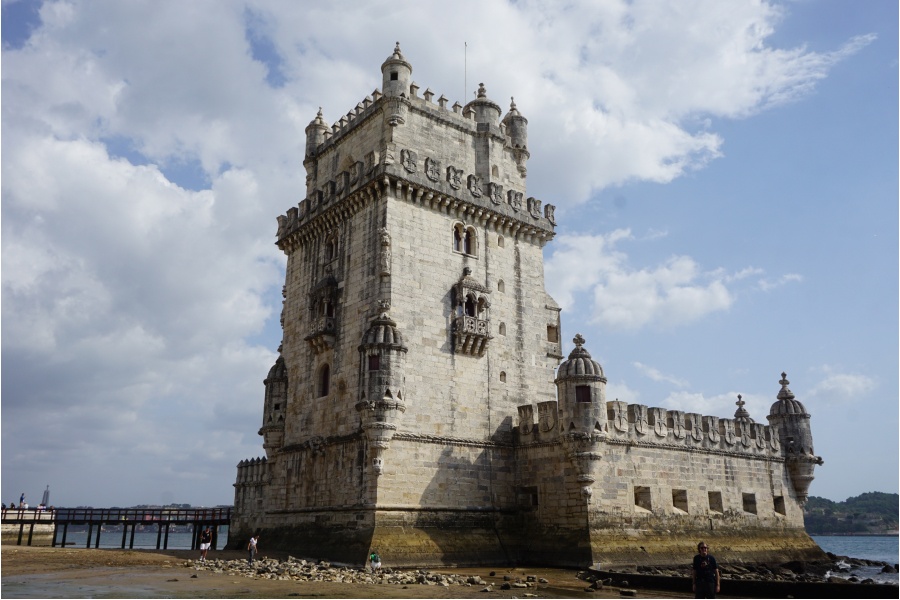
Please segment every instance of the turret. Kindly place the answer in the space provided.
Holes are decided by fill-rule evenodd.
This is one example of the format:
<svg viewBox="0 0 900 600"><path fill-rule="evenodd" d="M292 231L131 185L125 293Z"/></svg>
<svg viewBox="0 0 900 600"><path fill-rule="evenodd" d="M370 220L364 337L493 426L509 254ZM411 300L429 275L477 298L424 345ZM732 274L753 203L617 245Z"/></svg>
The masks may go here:
<svg viewBox="0 0 900 600"><path fill-rule="evenodd" d="M798 501L804 505L807 499L809 486L814 477L813 473L816 465L823 465L823 459L814 454L813 443L810 425L810 416L801 402L797 400L789 388L789 383L784 372L780 381L781 388L767 418L771 427L778 429L779 441L785 455L786 464Z"/></svg>
<svg viewBox="0 0 900 600"><path fill-rule="evenodd" d="M591 358L590 354L583 346L586 340L578 333L574 339L575 347L569 355L568 359L560 364L555 382L560 409L563 432L575 431L587 434L607 432L607 412L605 396L606 377L600 364Z"/></svg>
<svg viewBox="0 0 900 600"><path fill-rule="evenodd" d="M558 402L560 406L561 436L568 457L575 468L576 478L586 502L590 502L592 490L603 455L602 446L608 430L605 391L607 380L599 363L593 360L583 345L586 340L578 333L573 340L575 345L567 360L559 365L556 381Z"/></svg>
<svg viewBox="0 0 900 600"><path fill-rule="evenodd" d="M468 103L463 110L463 114L473 113L474 119L476 123L498 126L501 113L501 107L487 97L486 89L483 83L479 83L479 87L477 91L476 99Z"/></svg>
<svg viewBox="0 0 900 600"><path fill-rule="evenodd" d="M366 436L374 472L379 476L383 471L384 455L396 430L406 406L404 402L404 366L407 349L395 322L388 316L386 303L379 316L372 321L358 349L360 354L360 396L356 406L361 418L361 426Z"/></svg>
<svg viewBox="0 0 900 600"><path fill-rule="evenodd" d="M284 434L284 416L286 408L288 383L288 377L284 357L279 353L279 357L271 368L264 382L265 388L263 423L258 433L264 437L263 446L266 452L267 457L271 457L272 453L281 448Z"/></svg>
<svg viewBox="0 0 900 600"><path fill-rule="evenodd" d="M391 56L386 59L381 68L383 76L382 93L388 97L396 97L400 96L409 97L410 84L412 69L411 64L405 60L400 49L398 41Z"/></svg>
<svg viewBox="0 0 900 600"><path fill-rule="evenodd" d="M318 146L325 141L325 132L329 130L328 124L324 121L321 106L316 116L305 129L306 137L306 147L305 156L308 158L315 156Z"/></svg>
<svg viewBox="0 0 900 600"><path fill-rule="evenodd" d="M530 154L527 149L527 119L518 112L514 99L515 98L511 98L510 109L502 121L505 127L509 146L513 154L520 175L524 177L527 171L526 164Z"/></svg>

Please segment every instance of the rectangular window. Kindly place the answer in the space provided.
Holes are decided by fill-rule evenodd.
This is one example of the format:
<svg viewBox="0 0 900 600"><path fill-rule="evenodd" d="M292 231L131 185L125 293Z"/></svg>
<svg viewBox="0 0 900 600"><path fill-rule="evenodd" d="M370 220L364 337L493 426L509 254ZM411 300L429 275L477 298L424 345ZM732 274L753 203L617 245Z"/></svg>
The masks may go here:
<svg viewBox="0 0 900 600"><path fill-rule="evenodd" d="M652 510L651 492L649 487L641 486L634 486L634 502L636 507L648 511Z"/></svg>
<svg viewBox="0 0 900 600"><path fill-rule="evenodd" d="M368 371L376 371L380 369L380 355L369 355L368 358Z"/></svg>
<svg viewBox="0 0 900 600"><path fill-rule="evenodd" d="M710 491L708 495L709 508L710 512L722 514L724 512L723 508L722 493L718 492Z"/></svg>
<svg viewBox="0 0 900 600"><path fill-rule="evenodd" d="M755 494L751 493L742 493L743 505L743 511L747 513L753 514L757 514L757 510Z"/></svg>
<svg viewBox="0 0 900 600"><path fill-rule="evenodd" d="M686 490L682 490L672 489L672 495L673 507L678 510L688 513L688 498Z"/></svg>
<svg viewBox="0 0 900 600"><path fill-rule="evenodd" d="M783 496L775 496L774 499L774 511L778 514L782 515L786 515L785 501Z"/></svg>
<svg viewBox="0 0 900 600"><path fill-rule="evenodd" d="M547 325L547 341L554 343L559 343L559 332L557 327L553 325Z"/></svg>
<svg viewBox="0 0 900 600"><path fill-rule="evenodd" d="M576 403L591 403L591 391L589 386L585 385L577 385L576 388Z"/></svg>
<svg viewBox="0 0 900 600"><path fill-rule="evenodd" d="M517 503L521 508L534 509L538 506L538 490L537 486L524 486L517 489Z"/></svg>

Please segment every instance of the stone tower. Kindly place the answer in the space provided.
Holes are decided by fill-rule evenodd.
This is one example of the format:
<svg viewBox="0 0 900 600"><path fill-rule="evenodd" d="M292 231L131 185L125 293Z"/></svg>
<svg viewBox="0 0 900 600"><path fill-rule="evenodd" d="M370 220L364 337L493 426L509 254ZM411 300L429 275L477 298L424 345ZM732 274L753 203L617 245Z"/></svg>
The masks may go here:
<svg viewBox="0 0 900 600"><path fill-rule="evenodd" d="M767 426L753 421L742 403L733 420L606 398L607 375L578 334L567 360L560 365L560 308L545 291L542 249L554 236L554 207L527 195L528 122L512 101L506 115L480 83L474 99L464 106L419 88L399 44L381 66L382 85L329 126L321 109L305 130L306 197L279 218L276 243L287 257L280 354L265 380L262 434L265 456L238 463L231 539L239 546L254 531L260 531L268 548L283 548L301 556L361 564L374 548L391 565L543 563L548 565L681 564L699 535L717 545L722 560L780 560L824 557L804 531L801 506L815 465L808 416L784 384Z"/></svg>

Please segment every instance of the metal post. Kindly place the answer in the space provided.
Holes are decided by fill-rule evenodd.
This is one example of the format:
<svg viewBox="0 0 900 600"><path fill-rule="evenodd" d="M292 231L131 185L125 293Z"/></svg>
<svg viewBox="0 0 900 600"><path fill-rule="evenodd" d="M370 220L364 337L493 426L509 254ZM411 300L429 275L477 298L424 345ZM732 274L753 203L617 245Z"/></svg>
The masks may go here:
<svg viewBox="0 0 900 600"><path fill-rule="evenodd" d="M157 551L161 547L162 527L162 523L161 521L157 523L158 527L158 531L156 547Z"/></svg>
<svg viewBox="0 0 900 600"><path fill-rule="evenodd" d="M34 530L35 523L33 521L30 525L28 539L27 545L30 546L32 545L33 530Z"/></svg>
<svg viewBox="0 0 900 600"><path fill-rule="evenodd" d="M90 548L91 544L93 527L93 523L89 521L88 524L89 526L87 538L86 548Z"/></svg>
<svg viewBox="0 0 900 600"><path fill-rule="evenodd" d="M165 525L165 534L163 544L163 549L167 549L168 538L169 534L169 528L170 522L167 521Z"/></svg>
<svg viewBox="0 0 900 600"><path fill-rule="evenodd" d="M125 547L126 539L128 528L128 523L126 520L123 524L123 531L122 535L121 548L124 549Z"/></svg>
<svg viewBox="0 0 900 600"><path fill-rule="evenodd" d="M129 549L133 549L134 543L135 532L137 523L135 522L136 523L132 523L132 527L129 544Z"/></svg>
<svg viewBox="0 0 900 600"><path fill-rule="evenodd" d="M20 523L19 533L18 534L17 545L21 545L24 529L24 523Z"/></svg>
<svg viewBox="0 0 900 600"><path fill-rule="evenodd" d="M65 522L63 526L62 547L64 548L66 545L68 522Z"/></svg>
<svg viewBox="0 0 900 600"><path fill-rule="evenodd" d="M58 526L58 522L54 522L53 536L52 539L52 546L50 547L56 547L57 541Z"/></svg>
<svg viewBox="0 0 900 600"><path fill-rule="evenodd" d="M99 546L102 528L103 522L102 520L98 525L97 530L97 534L94 548L99 548Z"/></svg>

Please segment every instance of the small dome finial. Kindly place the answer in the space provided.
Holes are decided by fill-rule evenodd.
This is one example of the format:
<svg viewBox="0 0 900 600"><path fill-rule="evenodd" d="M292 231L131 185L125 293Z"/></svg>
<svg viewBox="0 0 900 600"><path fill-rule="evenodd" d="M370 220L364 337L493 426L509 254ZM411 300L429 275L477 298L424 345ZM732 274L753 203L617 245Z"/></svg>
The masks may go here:
<svg viewBox="0 0 900 600"><path fill-rule="evenodd" d="M573 338L573 343L577 346L575 347L581 348L585 343L585 338L579 333Z"/></svg>
<svg viewBox="0 0 900 600"><path fill-rule="evenodd" d="M750 421L752 422L749 412L746 410L745 405L746 403L743 401L741 393L737 395L738 400L735 404L739 407L738 408L734 415L736 420Z"/></svg>
<svg viewBox="0 0 900 600"><path fill-rule="evenodd" d="M486 89L483 83L479 83L479 89L478 87L477 97L480 98L484 98L487 96L486 91Z"/></svg>

